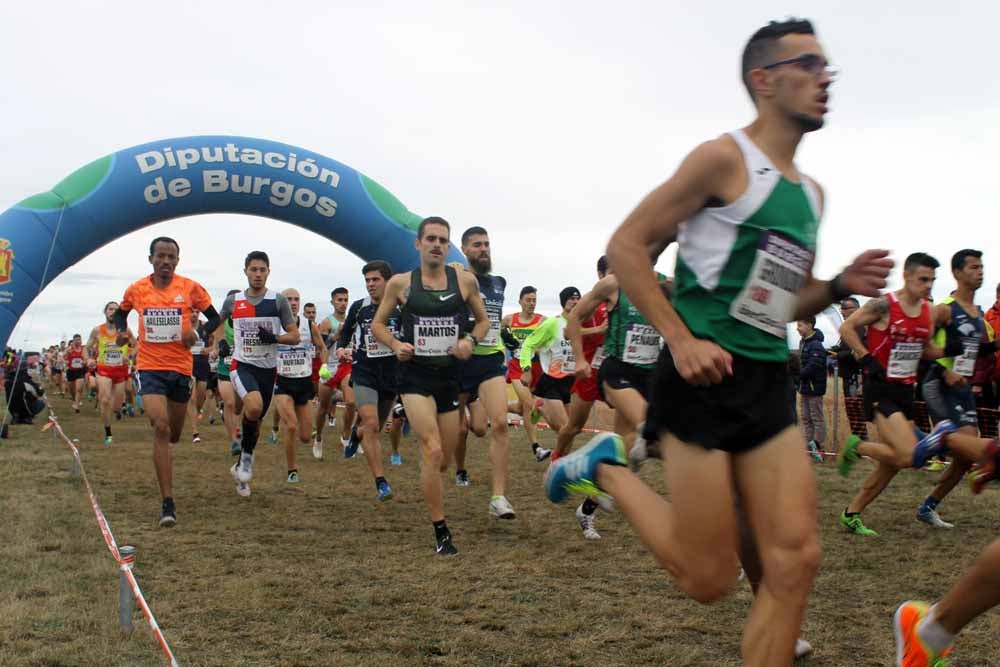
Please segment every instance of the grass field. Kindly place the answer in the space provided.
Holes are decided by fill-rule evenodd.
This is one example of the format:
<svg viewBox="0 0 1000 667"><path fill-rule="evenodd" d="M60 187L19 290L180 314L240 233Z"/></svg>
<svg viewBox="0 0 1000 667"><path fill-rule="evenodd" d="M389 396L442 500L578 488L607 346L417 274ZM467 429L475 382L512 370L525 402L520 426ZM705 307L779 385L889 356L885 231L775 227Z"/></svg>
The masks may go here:
<svg viewBox="0 0 1000 667"><path fill-rule="evenodd" d="M115 424L115 446L104 448L99 420L88 407L79 417L59 398L55 404L67 434L80 439L86 469L119 543L137 546L136 576L181 665L502 665L543 667L566 665L738 665L739 635L751 596L743 583L723 602L705 607L688 600L656 565L620 515L599 515L600 542L582 540L570 506L552 506L542 495L543 466L533 460L522 431L513 430L509 497L519 514L517 521L498 524L487 519L489 471L485 440L470 439L471 488L458 488L446 479L446 512L461 555L448 559L433 556L433 534L419 490L416 448L410 438L403 441L404 466L386 468L397 499L380 505L363 459L345 460L329 448L326 461L313 461L307 445L300 448L301 485L286 485L282 448L260 444L251 499L237 497L228 470L230 455L222 426L205 426L200 446L185 436L175 450L176 529L158 529L159 498L151 463L149 425L140 417ZM157 665L163 662L144 619L137 615L135 634L125 638L117 627L118 571L103 543L80 480L72 478L70 450L36 427L18 426L10 440L0 441L0 666ZM864 464L846 481L829 464L817 466L823 560L803 632L816 650L803 664L833 667L894 664L890 614L902 599L938 596L997 533L997 490L975 499L961 486L941 507L942 516L958 523L955 531L935 532L914 520L914 511L935 481L929 473L903 473L866 515L867 524L881 532L880 538L860 538L841 531L836 518L867 470ZM995 639L1000 631L1000 612L976 620L959 641L956 665L1000 665ZM654 461L643 468L643 477L662 490L660 464Z"/></svg>

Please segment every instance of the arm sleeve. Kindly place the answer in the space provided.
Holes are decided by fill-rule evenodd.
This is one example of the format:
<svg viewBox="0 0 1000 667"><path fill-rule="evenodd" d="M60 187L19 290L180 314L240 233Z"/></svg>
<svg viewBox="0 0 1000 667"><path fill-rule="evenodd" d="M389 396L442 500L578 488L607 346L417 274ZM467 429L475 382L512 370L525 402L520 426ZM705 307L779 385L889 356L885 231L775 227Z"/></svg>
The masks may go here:
<svg viewBox="0 0 1000 667"><path fill-rule="evenodd" d="M225 298L219 315L220 321L229 319L233 312L235 299L235 295L230 295Z"/></svg>
<svg viewBox="0 0 1000 667"><path fill-rule="evenodd" d="M530 368L532 358L536 349L548 346L554 338L558 323L558 318L553 317L545 320L522 344L519 356L519 361L521 368Z"/></svg>
<svg viewBox="0 0 1000 667"><path fill-rule="evenodd" d="M132 286L128 286L117 310L115 312L112 317L115 327L120 331L127 329L127 321L128 313L134 308L134 298Z"/></svg>
<svg viewBox="0 0 1000 667"><path fill-rule="evenodd" d="M348 311L344 322L340 327L338 333L337 348L348 348L350 345L351 337L357 324L357 316L363 302L363 300L358 300L353 303Z"/></svg>
<svg viewBox="0 0 1000 667"><path fill-rule="evenodd" d="M213 332L218 328L222 320L219 314L215 309L213 305L210 304L203 312L208 321L204 326L205 334Z"/></svg>
<svg viewBox="0 0 1000 667"><path fill-rule="evenodd" d="M296 319L292 313L290 305L285 296L281 294L276 294L276 306L277 306L282 327L286 329L290 326L296 324Z"/></svg>

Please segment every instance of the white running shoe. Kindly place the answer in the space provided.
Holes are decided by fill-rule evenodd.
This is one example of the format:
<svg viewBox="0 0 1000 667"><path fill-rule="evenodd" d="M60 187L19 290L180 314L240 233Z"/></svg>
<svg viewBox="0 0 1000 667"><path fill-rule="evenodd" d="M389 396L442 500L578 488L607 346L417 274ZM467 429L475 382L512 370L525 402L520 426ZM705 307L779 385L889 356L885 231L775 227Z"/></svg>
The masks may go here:
<svg viewBox="0 0 1000 667"><path fill-rule="evenodd" d="M614 498L612 496L602 493L600 493L592 497L592 500L598 504L599 509L607 513L613 513L615 508Z"/></svg>
<svg viewBox="0 0 1000 667"><path fill-rule="evenodd" d="M336 423L336 418L334 417L328 416L327 419L327 426L331 428L335 427Z"/></svg>
<svg viewBox="0 0 1000 667"><path fill-rule="evenodd" d="M954 529L954 524L944 521L934 509L919 510L916 515L919 521L938 529Z"/></svg>
<svg viewBox="0 0 1000 667"><path fill-rule="evenodd" d="M796 640L794 655L795 658L800 658L812 652L813 648L809 642L800 638Z"/></svg>
<svg viewBox="0 0 1000 667"><path fill-rule="evenodd" d="M542 462L551 457L552 451L551 449L547 449L540 446L534 451L534 454L537 462Z"/></svg>
<svg viewBox="0 0 1000 667"><path fill-rule="evenodd" d="M648 459L647 445L646 441L641 434L641 424L633 444L628 455L629 467L633 472L638 473L643 462Z"/></svg>
<svg viewBox="0 0 1000 667"><path fill-rule="evenodd" d="M237 475L237 481L245 483L251 481L253 473L252 469L253 463L253 455L244 451L241 454L236 473Z"/></svg>
<svg viewBox="0 0 1000 667"><path fill-rule="evenodd" d="M322 441L314 439L312 445L312 453L315 459L319 460L323 460L323 445Z"/></svg>
<svg viewBox="0 0 1000 667"><path fill-rule="evenodd" d="M576 518L583 532L583 537L588 540L598 540L602 538L596 530L595 525L595 518L593 514L589 515L583 513L583 506L582 504L576 508Z"/></svg>
<svg viewBox="0 0 1000 667"><path fill-rule="evenodd" d="M244 497L248 497L251 495L251 491L249 483L240 481L238 467L239 469L239 463L235 463L230 469L233 478L236 483L236 490L239 496Z"/></svg>
<svg viewBox="0 0 1000 667"><path fill-rule="evenodd" d="M516 518L515 512L512 506L504 496L496 496L491 499L489 506L489 512L490 516L499 519L511 520Z"/></svg>

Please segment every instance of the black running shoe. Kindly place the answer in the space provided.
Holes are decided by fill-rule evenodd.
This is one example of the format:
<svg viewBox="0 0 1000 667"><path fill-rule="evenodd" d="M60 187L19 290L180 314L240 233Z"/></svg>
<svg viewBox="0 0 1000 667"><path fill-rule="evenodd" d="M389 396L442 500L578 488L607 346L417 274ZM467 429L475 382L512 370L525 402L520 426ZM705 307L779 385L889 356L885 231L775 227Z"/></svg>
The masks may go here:
<svg viewBox="0 0 1000 667"><path fill-rule="evenodd" d="M159 522L160 527L168 528L176 526L176 512L174 503L172 498L163 499L161 514Z"/></svg>
<svg viewBox="0 0 1000 667"><path fill-rule="evenodd" d="M437 555L457 555L459 550L454 546L450 532L446 529L436 536L436 551Z"/></svg>

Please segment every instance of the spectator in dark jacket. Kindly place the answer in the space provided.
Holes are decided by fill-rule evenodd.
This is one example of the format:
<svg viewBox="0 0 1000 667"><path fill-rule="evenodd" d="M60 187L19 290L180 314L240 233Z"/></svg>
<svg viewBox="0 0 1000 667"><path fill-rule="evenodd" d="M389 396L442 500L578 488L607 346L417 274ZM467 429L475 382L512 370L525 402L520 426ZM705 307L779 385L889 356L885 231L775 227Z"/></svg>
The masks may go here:
<svg viewBox="0 0 1000 667"><path fill-rule="evenodd" d="M821 449L826 436L823 398L826 392L827 375L826 362L827 354L823 343L824 337L822 331L815 329L815 318L811 317L797 322L797 329L801 337L799 349L801 364L799 375L800 413L800 420L808 446L809 451L818 462L822 462Z"/></svg>

